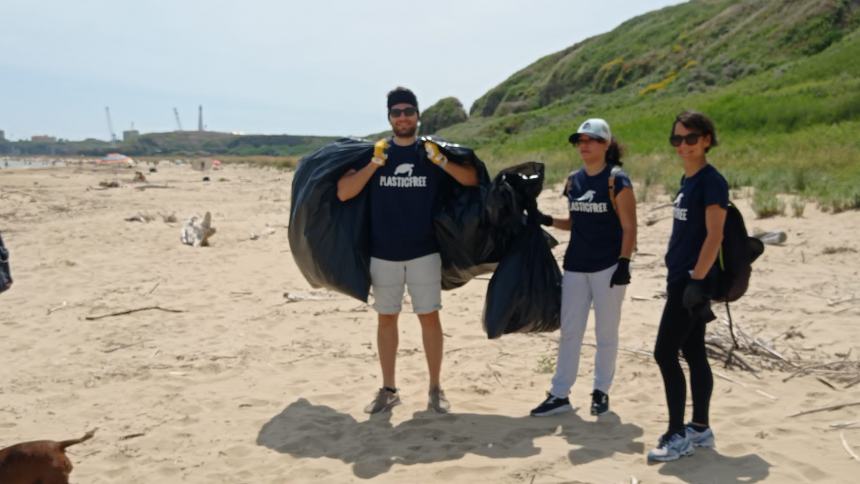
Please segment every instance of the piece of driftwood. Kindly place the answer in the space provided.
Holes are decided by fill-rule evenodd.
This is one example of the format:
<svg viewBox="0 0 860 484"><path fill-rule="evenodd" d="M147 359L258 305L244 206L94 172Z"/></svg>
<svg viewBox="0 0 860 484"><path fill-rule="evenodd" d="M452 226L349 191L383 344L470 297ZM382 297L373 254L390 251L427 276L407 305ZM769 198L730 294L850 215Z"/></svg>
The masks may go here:
<svg viewBox="0 0 860 484"><path fill-rule="evenodd" d="M830 424L830 428L835 430L855 428L860 424L860 421L851 421L849 422L844 422L840 423Z"/></svg>
<svg viewBox="0 0 860 484"><path fill-rule="evenodd" d="M834 390L837 390L837 388L832 384L825 379L821 377L816 377L817 380L823 384Z"/></svg>
<svg viewBox="0 0 860 484"><path fill-rule="evenodd" d="M733 379L726 375L720 372L711 370L713 374L718 377L747 389L751 388L745 383L738 380ZM758 389L753 389L754 392L771 400L776 401L778 400L778 397Z"/></svg>
<svg viewBox="0 0 860 484"><path fill-rule="evenodd" d="M173 187L166 185L149 184L144 185L136 186L135 189L138 190L142 191L148 189L168 189Z"/></svg>
<svg viewBox="0 0 860 484"><path fill-rule="evenodd" d="M860 457L856 454L848 443L843 430L842 432L841 430L840 435L843 446L849 455L856 461L860 461Z"/></svg>
<svg viewBox="0 0 860 484"><path fill-rule="evenodd" d="M211 226L211 214L207 211L202 218L197 215L193 215L186 221L181 230L180 239L182 243L196 247L204 247L209 245L208 239L215 234L216 229Z"/></svg>
<svg viewBox="0 0 860 484"><path fill-rule="evenodd" d="M152 294L158 287L160 284L160 280L159 282L155 282L157 283L144 295L148 296Z"/></svg>
<svg viewBox="0 0 860 484"><path fill-rule="evenodd" d="M833 411L848 407L860 405L860 402L852 402L850 403L838 404L805 411L789 415L789 418L796 417L809 414L822 412L829 411Z"/></svg>
<svg viewBox="0 0 860 484"><path fill-rule="evenodd" d="M68 307L67 301L63 301L61 305L58 306L53 308L49 308L47 311L47 315L51 315L52 313Z"/></svg>
<svg viewBox="0 0 860 484"><path fill-rule="evenodd" d="M180 310L165 308L158 306L148 306L146 307L138 308L127 310L120 311L112 313L96 316L88 316L84 318L90 321L97 320L109 317L125 315L130 314L137 312L151 310L158 310L167 312L178 313L182 313L186 311Z"/></svg>
<svg viewBox="0 0 860 484"><path fill-rule="evenodd" d="M104 353L110 353L123 349L138 345L144 343L148 340L140 340L142 341L138 341L131 343L119 345L109 349L101 351Z"/></svg>
<svg viewBox="0 0 860 484"><path fill-rule="evenodd" d="M860 383L860 378L858 378L854 380L845 385L844 389L847 389L852 387Z"/></svg>

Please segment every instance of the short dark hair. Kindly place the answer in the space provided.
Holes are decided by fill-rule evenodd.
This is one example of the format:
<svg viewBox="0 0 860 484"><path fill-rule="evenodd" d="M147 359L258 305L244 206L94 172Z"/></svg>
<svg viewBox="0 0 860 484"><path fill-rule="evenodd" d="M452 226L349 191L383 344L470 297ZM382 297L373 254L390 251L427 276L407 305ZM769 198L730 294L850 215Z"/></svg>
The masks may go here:
<svg viewBox="0 0 860 484"><path fill-rule="evenodd" d="M409 89L398 85L387 94L387 107L388 109L397 104L404 103L412 105L417 109L418 105L417 99L414 93Z"/></svg>
<svg viewBox="0 0 860 484"><path fill-rule="evenodd" d="M711 119L702 113L691 110L686 110L676 116L672 126L670 136L674 135L675 126L680 123L688 129L693 130L703 135L709 136L711 141L710 146L705 149L707 153L710 148L719 145L715 127Z"/></svg>

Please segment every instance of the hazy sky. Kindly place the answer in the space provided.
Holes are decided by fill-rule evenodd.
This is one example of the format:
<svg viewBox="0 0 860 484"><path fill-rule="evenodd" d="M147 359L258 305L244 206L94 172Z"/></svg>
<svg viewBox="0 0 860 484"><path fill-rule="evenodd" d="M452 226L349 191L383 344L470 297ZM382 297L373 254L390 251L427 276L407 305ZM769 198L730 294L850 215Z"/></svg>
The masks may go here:
<svg viewBox="0 0 860 484"><path fill-rule="evenodd" d="M204 122L208 130L291 134L362 135L386 129L385 93L398 83L414 89L423 108L445 96L457 96L467 108L478 97L533 61L591 36L611 30L626 19L680 1L676 0L530 0L438 0L434 2L350 1L224 0L0 0L0 127L9 139L27 138L38 133L70 139L109 138L104 108L109 105L117 134L132 125L144 132L176 130L173 107L178 108L184 129L197 129L197 105L204 106Z"/></svg>

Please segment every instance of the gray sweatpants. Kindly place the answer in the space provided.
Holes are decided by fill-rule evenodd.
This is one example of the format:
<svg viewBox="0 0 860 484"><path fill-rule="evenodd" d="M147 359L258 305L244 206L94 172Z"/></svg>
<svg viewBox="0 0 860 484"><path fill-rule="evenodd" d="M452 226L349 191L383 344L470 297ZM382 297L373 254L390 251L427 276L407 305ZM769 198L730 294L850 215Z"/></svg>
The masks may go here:
<svg viewBox="0 0 860 484"><path fill-rule="evenodd" d="M564 271L562 287L561 330L556 372L552 380L551 394L563 398L568 396L577 376L583 338L589 313L593 303L595 315L596 355L593 387L608 394L614 376L618 345L618 334L621 312L621 308L627 285L609 288L610 279L616 268L615 264L610 268L594 273Z"/></svg>

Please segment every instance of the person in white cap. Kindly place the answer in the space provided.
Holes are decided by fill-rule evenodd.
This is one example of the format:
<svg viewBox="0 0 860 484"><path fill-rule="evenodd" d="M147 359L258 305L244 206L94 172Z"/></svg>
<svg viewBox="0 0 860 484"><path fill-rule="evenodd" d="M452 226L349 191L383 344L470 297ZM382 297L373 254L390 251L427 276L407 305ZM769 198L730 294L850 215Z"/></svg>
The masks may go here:
<svg viewBox="0 0 860 484"><path fill-rule="evenodd" d="M569 216L561 219L538 213L541 224L572 232L564 259L562 288L561 333L556 370L551 388L543 402L531 411L531 416L548 416L572 410L568 396L577 376L582 342L590 309L594 306L596 343L595 369L590 413L595 416L609 412L609 392L614 376L618 345L618 335L622 303L626 288L630 281L630 259L636 243L636 203L630 178L621 170L621 149L605 119L587 119L568 140L578 151L584 165L568 176L564 192L568 205Z"/></svg>

